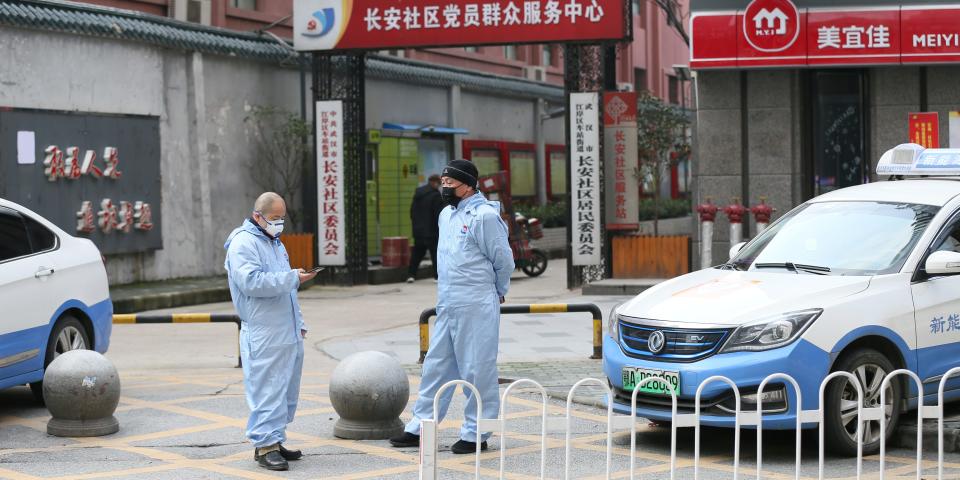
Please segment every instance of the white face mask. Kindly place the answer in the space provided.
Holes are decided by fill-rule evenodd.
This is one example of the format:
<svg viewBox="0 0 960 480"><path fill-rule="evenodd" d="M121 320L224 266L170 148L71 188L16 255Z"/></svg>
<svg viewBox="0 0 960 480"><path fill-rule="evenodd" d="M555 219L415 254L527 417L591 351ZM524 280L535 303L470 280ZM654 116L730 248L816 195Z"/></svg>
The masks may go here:
<svg viewBox="0 0 960 480"><path fill-rule="evenodd" d="M257 212L263 220L267 225L264 229L270 236L276 237L282 233L284 226L284 220L282 219L277 220L273 221L268 220L261 212Z"/></svg>

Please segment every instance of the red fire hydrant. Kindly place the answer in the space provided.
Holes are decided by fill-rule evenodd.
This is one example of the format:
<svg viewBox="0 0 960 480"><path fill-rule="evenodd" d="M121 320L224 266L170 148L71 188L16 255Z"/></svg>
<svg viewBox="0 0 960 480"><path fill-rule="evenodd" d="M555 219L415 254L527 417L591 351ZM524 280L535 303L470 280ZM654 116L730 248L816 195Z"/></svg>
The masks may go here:
<svg viewBox="0 0 960 480"><path fill-rule="evenodd" d="M758 235L764 231L767 228L773 213L777 210L766 204L766 196L760 196L760 204L754 206L749 210L754 216L757 226L757 233Z"/></svg>
<svg viewBox="0 0 960 480"><path fill-rule="evenodd" d="M712 256L713 229L715 218L719 208L712 203L711 197L707 197L706 202L697 206L695 210L700 215L701 229L701 268L708 268L713 265Z"/></svg>
<svg viewBox="0 0 960 480"><path fill-rule="evenodd" d="M740 202L740 198L735 196L732 200L733 203L724 208L723 211L728 217L730 222L730 246L732 247L742 242L742 224L744 216L749 212Z"/></svg>

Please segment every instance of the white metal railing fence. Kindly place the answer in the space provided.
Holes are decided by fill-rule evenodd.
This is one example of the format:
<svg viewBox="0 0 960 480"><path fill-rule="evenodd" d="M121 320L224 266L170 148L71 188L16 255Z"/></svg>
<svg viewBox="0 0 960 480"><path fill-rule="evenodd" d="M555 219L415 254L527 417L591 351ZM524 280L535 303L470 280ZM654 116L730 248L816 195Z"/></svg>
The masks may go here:
<svg viewBox="0 0 960 480"><path fill-rule="evenodd" d="M802 410L802 393L797 381L785 373L775 373L765 377L758 388L756 411L742 412L740 391L732 380L722 376L713 376L700 383L695 396L694 413L678 413L676 392L670 389L671 410L670 479L675 479L677 457L676 448L678 428L694 428L694 480L699 480L701 409L701 394L710 383L724 383L733 390L735 402L734 428L733 478L738 478L741 426L755 426L757 433L757 453L756 478L762 479L763 451L762 393L770 381L781 380L792 386L797 397L795 478L801 477L801 428L802 424L817 423L819 432L818 479L824 479L824 398L827 385L835 379L844 378L854 386L857 394L857 479L861 478L863 471L863 421L880 421L880 480L884 479L886 454L886 388L896 376L907 376L916 383L920 400L917 410L917 427L916 479L920 480L922 473L922 425L924 419L938 419L938 479L942 480L944 459L944 392L947 381L960 373L959 367L948 370L940 380L938 388L938 405L923 406L923 383L913 371L902 369L891 372L882 379L879 407L863 407L864 390L853 374L843 371L831 373L821 383L819 389L819 409ZM501 438L499 478L503 479L505 475L508 400L514 390L526 385L540 393L542 405L540 479L546 478L547 437L551 433L564 432L564 479L569 480L572 448L572 408L575 391L587 384L593 384L605 390L608 400L614 394L606 381L588 377L573 385L567 397L564 419L548 415L548 399L546 389L535 380L524 379L513 382L503 393L497 419L483 419L479 391L470 383L460 380L451 381L441 387L434 398L434 418L423 420L421 430L420 463L420 480L438 479L437 446L439 420L437 416L439 399L446 390L458 386L471 389L477 401L476 411L478 425L475 476L480 479L481 432L492 432ZM637 444L637 398L641 386L661 380L655 376L640 380L631 395L631 415L614 415L612 402L607 401L606 444L606 479L611 477L614 431L631 431L629 477L635 479Z"/></svg>

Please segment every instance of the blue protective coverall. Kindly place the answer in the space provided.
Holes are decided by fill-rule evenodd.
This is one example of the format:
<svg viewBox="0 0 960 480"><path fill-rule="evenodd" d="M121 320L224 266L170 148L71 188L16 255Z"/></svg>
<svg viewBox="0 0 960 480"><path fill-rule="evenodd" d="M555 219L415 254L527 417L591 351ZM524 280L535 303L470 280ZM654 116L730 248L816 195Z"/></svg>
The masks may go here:
<svg viewBox="0 0 960 480"><path fill-rule="evenodd" d="M224 246L227 251L225 264L233 303L241 319L240 348L247 404L251 411L247 426L247 436L257 448L284 442L286 425L293 421L298 402L304 351L301 331L305 328L297 296L299 276L297 271L291 269L287 252L279 240L270 237L249 219L230 234Z"/></svg>
<svg viewBox="0 0 960 480"><path fill-rule="evenodd" d="M419 395L414 408L414 417L406 426L406 432L419 435L421 419L432 419L434 397L441 386L451 380L460 379L470 382L480 391L483 418L497 419L499 412L499 392L497 366L499 335L499 297L507 295L511 275L515 267L506 225L500 216L500 202L487 201L480 192L462 200L457 208L449 206L442 211L439 220L437 321L423 365ZM465 419L459 436L463 441L476 442L477 427L476 400L472 392L466 389ZM439 420L443 419L449 406L454 390L448 388L439 402ZM484 441L490 433L484 433Z"/></svg>

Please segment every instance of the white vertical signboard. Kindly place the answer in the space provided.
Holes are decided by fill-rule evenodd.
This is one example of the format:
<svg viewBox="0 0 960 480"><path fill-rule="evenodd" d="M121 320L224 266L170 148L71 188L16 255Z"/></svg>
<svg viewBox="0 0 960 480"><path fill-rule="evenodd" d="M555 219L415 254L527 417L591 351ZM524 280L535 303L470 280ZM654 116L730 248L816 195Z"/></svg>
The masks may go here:
<svg viewBox="0 0 960 480"><path fill-rule="evenodd" d="M578 266L601 264L600 194L599 145L599 93L570 93L570 148L571 154L570 169L571 188L572 250L572 264Z"/></svg>
<svg viewBox="0 0 960 480"><path fill-rule="evenodd" d="M318 265L341 266L346 265L345 256L344 197L343 114L342 101L317 101L316 106L316 118L318 202Z"/></svg>

